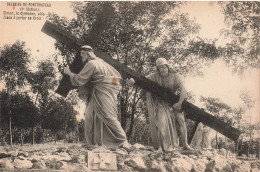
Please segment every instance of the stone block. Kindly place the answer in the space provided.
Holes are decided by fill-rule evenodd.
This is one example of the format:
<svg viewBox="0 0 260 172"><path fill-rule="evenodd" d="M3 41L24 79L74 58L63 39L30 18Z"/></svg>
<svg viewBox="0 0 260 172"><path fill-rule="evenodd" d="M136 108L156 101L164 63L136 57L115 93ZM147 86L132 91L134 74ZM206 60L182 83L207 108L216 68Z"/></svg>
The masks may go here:
<svg viewBox="0 0 260 172"><path fill-rule="evenodd" d="M100 153L88 152L88 168L92 170L109 171L113 170L117 170L116 154L112 153Z"/></svg>

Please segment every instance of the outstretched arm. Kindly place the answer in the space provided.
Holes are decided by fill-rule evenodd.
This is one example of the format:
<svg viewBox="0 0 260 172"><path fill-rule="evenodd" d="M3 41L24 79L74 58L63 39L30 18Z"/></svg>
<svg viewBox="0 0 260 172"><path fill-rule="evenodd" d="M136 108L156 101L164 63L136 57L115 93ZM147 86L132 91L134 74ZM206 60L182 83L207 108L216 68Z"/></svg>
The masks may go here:
<svg viewBox="0 0 260 172"><path fill-rule="evenodd" d="M178 102L173 105L173 108L178 111L181 111L181 107L184 100L187 96L187 92L184 85L182 80L179 75L176 74L175 82L179 83L178 84L179 89L180 87L180 97Z"/></svg>
<svg viewBox="0 0 260 172"><path fill-rule="evenodd" d="M88 62L83 68L80 72L79 74L74 74L69 68L69 67L64 68L64 74L66 74L70 76L70 78L72 85L77 86L81 86L87 83L95 71L95 66L94 62Z"/></svg>
<svg viewBox="0 0 260 172"><path fill-rule="evenodd" d="M69 66L68 66L64 68L64 74L71 76L69 77L73 76L73 74L69 68Z"/></svg>

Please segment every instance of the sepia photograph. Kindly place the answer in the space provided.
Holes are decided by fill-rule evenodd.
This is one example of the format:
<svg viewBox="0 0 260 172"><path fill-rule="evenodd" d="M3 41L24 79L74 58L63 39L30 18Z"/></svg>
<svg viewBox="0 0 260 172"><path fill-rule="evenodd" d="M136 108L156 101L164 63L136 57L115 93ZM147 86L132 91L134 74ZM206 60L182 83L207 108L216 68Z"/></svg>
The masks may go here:
<svg viewBox="0 0 260 172"><path fill-rule="evenodd" d="M93 1L0 1L0 171L116 171L209 172L220 171L255 172L260 171L260 38L260 2L256 1Z"/></svg>

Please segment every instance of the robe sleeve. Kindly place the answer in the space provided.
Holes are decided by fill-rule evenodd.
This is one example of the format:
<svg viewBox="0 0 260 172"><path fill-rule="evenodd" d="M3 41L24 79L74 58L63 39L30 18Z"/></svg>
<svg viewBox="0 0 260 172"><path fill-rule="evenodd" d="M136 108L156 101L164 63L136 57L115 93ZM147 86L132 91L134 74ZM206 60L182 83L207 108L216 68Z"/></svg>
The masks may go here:
<svg viewBox="0 0 260 172"><path fill-rule="evenodd" d="M146 92L146 96L148 109L149 112L149 109L158 109L157 104L158 104L157 100L150 92ZM149 80L154 81L154 74L149 74L151 75L147 75L146 78L151 79ZM151 113L155 113L153 112L151 111Z"/></svg>
<svg viewBox="0 0 260 172"><path fill-rule="evenodd" d="M70 79L72 83L72 85L77 86L81 86L87 83L90 79L94 73L96 68L94 63L90 61L90 62L87 63L80 72L79 74L75 74L71 75Z"/></svg>

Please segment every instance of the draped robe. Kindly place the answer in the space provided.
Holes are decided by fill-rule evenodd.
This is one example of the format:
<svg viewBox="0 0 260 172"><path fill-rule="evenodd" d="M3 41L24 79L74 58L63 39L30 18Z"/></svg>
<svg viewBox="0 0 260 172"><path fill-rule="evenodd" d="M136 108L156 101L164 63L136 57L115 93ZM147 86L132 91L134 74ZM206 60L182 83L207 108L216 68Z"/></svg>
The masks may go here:
<svg viewBox="0 0 260 172"><path fill-rule="evenodd" d="M169 104L160 99L159 99L147 92L146 94L147 100L148 114L149 116L150 126L149 126L151 134L152 140L153 145L156 149L161 145L163 149L167 151L168 150L172 148L176 148L178 145L178 140L175 122L174 111L172 108L172 105ZM182 88L182 81L180 77L177 73L171 72L169 72L169 76L167 78L163 79L161 75L158 73L154 73L146 77L164 87L167 88L171 89L171 90L174 94L177 90Z"/></svg>
<svg viewBox="0 0 260 172"><path fill-rule="evenodd" d="M207 148L211 148L209 137L209 128L205 126L203 128L203 124L201 123L200 122L193 137L191 144L192 147L196 149Z"/></svg>
<svg viewBox="0 0 260 172"><path fill-rule="evenodd" d="M71 81L74 86L79 86L79 97L86 102L85 117L85 134L87 143L93 145L104 145L109 148L113 148L122 145L126 139L126 134L122 128L120 123L117 119L117 95L121 89L121 85L120 83L121 77L118 71L117 71L111 66L100 59L94 59L86 63L84 67L79 74L74 74L70 77Z"/></svg>

